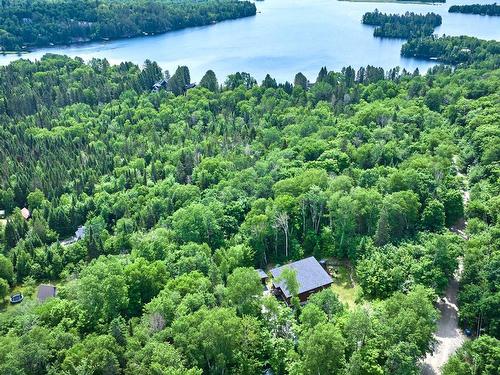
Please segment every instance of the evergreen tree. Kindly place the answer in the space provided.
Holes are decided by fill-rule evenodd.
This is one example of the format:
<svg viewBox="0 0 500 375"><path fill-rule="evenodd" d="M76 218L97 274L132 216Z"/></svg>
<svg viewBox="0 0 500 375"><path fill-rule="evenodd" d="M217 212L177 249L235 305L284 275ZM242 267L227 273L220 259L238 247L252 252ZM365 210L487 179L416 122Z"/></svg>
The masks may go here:
<svg viewBox="0 0 500 375"><path fill-rule="evenodd" d="M277 84L275 79L273 79L268 73L265 77L264 81L262 83L262 87L267 88L277 88Z"/></svg>
<svg viewBox="0 0 500 375"><path fill-rule="evenodd" d="M203 77L200 82L200 86L205 88L213 92L217 92L219 88L218 85L217 79L215 74L212 70L208 70Z"/></svg>
<svg viewBox="0 0 500 375"><path fill-rule="evenodd" d="M328 73L328 71L326 67L322 67L319 72L316 81L316 83L323 82L327 79Z"/></svg>
<svg viewBox="0 0 500 375"><path fill-rule="evenodd" d="M300 72L295 75L294 84L294 86L298 87L299 86L303 88L305 90L307 90L308 82L307 78Z"/></svg>

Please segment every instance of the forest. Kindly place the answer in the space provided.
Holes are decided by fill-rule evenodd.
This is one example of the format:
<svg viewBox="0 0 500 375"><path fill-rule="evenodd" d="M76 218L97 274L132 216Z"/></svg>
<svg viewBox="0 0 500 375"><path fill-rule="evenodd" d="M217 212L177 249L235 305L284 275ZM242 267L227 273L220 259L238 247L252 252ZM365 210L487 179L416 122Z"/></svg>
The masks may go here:
<svg viewBox="0 0 500 375"><path fill-rule="evenodd" d="M424 15L411 12L407 12L401 15L397 14L390 14L382 13L376 9L374 12L368 12L363 15L362 19L362 23L367 25L376 26L373 35L376 37L397 38L408 39L429 36L433 34L435 28L441 25L442 19L440 15L433 13L428 13Z"/></svg>
<svg viewBox="0 0 500 375"><path fill-rule="evenodd" d="M151 91L154 82L171 75L149 60L142 67L129 63L111 65L101 58L89 61L50 54L35 62L21 59L0 68L0 210L6 210L6 219L0 222L0 299L22 290L26 300L15 306L0 304L0 373L8 375L41 374L134 374L145 375L258 374L264 372L295 375L340 374L420 374L420 362L432 349L438 314L433 303L444 291L462 256L464 267L459 297L461 327L471 329L476 339L468 341L443 368L443 375L497 374L500 364L500 273L500 166L500 89L499 43L456 36L408 41L402 52L461 63L455 67L439 65L425 73L368 66L356 70L349 66L336 73L323 67L315 78L297 72L293 82L278 83L269 75L259 84L250 74L238 71L220 82L212 70L207 72L196 89ZM351 301L329 288L313 295L304 307L294 301L291 307L265 294L256 270L309 256L349 265L359 290ZM57 284L58 296L38 303L34 293L39 283ZM175 86L189 81L189 69L182 65L172 75ZM464 217L468 221L466 241L449 229ZM83 224L86 236L70 245L61 243ZM458 59L454 53L468 47L468 58ZM470 190L470 202L463 206L464 189ZM22 217L22 207L30 210L31 218Z"/></svg>
<svg viewBox="0 0 500 375"><path fill-rule="evenodd" d="M3 0L0 9L0 51L19 51L27 48L101 40L124 38L162 33L188 27L209 25L220 21L256 15L255 5L249 1L227 0L189 0L183 1L165 0L34 0Z"/></svg>
<svg viewBox="0 0 500 375"><path fill-rule="evenodd" d="M500 16L500 5L497 5L497 2L492 4L482 4L460 5L454 5L449 8L449 13L457 13L472 14L492 16Z"/></svg>
<svg viewBox="0 0 500 375"><path fill-rule="evenodd" d="M483 62L486 66L496 67L500 61L500 43L493 40L487 41L467 36L444 36L440 37L430 36L432 37L419 38L410 40L403 44L401 51L401 56L436 60L446 64L459 65L461 64L466 65Z"/></svg>

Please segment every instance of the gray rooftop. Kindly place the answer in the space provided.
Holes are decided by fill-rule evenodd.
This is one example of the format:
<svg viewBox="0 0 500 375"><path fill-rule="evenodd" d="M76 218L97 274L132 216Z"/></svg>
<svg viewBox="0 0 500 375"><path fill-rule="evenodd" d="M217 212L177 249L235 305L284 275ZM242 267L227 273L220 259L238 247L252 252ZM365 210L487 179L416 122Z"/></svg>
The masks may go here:
<svg viewBox="0 0 500 375"><path fill-rule="evenodd" d="M270 271L274 279L273 284L276 288L280 288L288 299L291 295L287 289L284 282L276 282L276 280L281 274L284 269L289 268L294 268L297 272L296 276L299 286L299 294L306 292L331 284L333 281L329 274L327 273L315 258L311 256L307 258L273 269Z"/></svg>
<svg viewBox="0 0 500 375"><path fill-rule="evenodd" d="M39 284L37 296L38 300L42 302L46 300L48 298L57 296L56 295L56 287L52 285L42 284L40 286Z"/></svg>
<svg viewBox="0 0 500 375"><path fill-rule="evenodd" d="M84 237L85 233L85 227L83 226L79 226L76 231L75 233L75 237L78 239L80 239Z"/></svg>
<svg viewBox="0 0 500 375"><path fill-rule="evenodd" d="M265 272L265 271L261 269L257 269L256 271L258 272L259 276L261 279L265 279L269 277Z"/></svg>

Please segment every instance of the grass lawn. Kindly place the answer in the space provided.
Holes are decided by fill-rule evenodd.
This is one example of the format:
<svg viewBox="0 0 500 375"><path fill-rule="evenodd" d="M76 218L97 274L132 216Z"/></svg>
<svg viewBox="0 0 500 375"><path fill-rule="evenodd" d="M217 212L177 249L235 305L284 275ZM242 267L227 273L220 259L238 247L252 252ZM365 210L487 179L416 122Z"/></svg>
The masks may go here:
<svg viewBox="0 0 500 375"><path fill-rule="evenodd" d="M339 297L340 301L348 305L349 309L353 309L356 305L356 299L359 295L361 288L355 281L355 278L353 277L354 284L352 283L350 275L351 271L351 266L347 264L335 264L331 266L333 282L332 288Z"/></svg>
<svg viewBox="0 0 500 375"><path fill-rule="evenodd" d="M11 289L5 300L1 301L0 302L0 313L5 312L16 309L17 307L22 305L26 303L30 298L30 297L25 295L25 289L22 285L18 285ZM17 304L10 304L10 303L9 299L11 295L16 293L19 292L23 293L24 297L24 299L21 303Z"/></svg>
<svg viewBox="0 0 500 375"><path fill-rule="evenodd" d="M37 297L38 287L41 284L50 284L58 286L58 287L65 284L64 280L58 280L54 281L41 282L35 285L31 286L20 284L11 289L8 295L3 302L0 299L0 313L12 311L21 307L33 301L37 301ZM11 304L9 300L11 295L16 293L20 292L24 294L24 299L21 303L15 304Z"/></svg>

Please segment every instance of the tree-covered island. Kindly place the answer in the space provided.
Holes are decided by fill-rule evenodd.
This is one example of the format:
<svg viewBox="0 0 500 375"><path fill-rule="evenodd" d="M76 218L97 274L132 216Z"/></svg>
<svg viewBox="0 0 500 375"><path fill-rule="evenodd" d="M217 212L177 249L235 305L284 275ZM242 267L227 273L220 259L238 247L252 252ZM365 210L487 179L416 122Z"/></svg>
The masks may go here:
<svg viewBox="0 0 500 375"><path fill-rule="evenodd" d="M397 38L408 39L429 36L433 34L435 28L441 25L442 19L440 15L433 13L428 13L424 15L411 12L407 12L401 15L397 14L390 14L382 13L376 9L374 12L368 12L363 15L362 23L367 25L376 26L373 33L375 37Z"/></svg>

